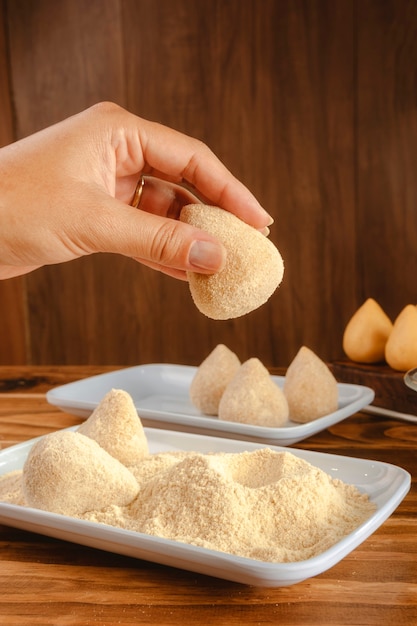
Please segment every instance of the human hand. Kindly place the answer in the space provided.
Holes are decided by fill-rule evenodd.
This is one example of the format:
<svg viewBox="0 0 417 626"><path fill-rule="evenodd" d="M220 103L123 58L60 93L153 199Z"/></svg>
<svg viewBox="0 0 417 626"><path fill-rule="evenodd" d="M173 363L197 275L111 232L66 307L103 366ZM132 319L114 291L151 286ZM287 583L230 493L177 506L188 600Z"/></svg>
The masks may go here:
<svg viewBox="0 0 417 626"><path fill-rule="evenodd" d="M144 120L111 103L100 103L83 112L0 150L0 170L2 174L0 193L0 278L18 276L44 265L60 263L98 252L108 252L122 254L175 277L186 279L186 271L213 273L221 269L225 260L225 249L212 236L177 219L183 205L198 201L218 206L229 211L261 231L273 221L248 190L225 167L203 143L162 125ZM138 209L130 206L138 180L144 175L146 180Z"/></svg>

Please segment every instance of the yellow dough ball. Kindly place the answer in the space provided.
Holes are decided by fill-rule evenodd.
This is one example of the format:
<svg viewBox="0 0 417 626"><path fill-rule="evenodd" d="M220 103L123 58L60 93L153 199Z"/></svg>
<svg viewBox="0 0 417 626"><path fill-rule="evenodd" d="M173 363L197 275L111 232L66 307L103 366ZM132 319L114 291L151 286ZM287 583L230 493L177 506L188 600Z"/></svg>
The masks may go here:
<svg viewBox="0 0 417 626"><path fill-rule="evenodd" d="M369 298L365 302L355 313L346 326L343 337L343 349L346 355L353 361L361 363L375 363L383 361L385 356L385 346L393 327L392 323L379 304L373 299Z"/></svg>
<svg viewBox="0 0 417 626"><path fill-rule="evenodd" d="M409 303L400 313L394 322L394 326L386 345L385 352L385 357L388 364L393 369L404 372L417 366L417 307Z"/></svg>

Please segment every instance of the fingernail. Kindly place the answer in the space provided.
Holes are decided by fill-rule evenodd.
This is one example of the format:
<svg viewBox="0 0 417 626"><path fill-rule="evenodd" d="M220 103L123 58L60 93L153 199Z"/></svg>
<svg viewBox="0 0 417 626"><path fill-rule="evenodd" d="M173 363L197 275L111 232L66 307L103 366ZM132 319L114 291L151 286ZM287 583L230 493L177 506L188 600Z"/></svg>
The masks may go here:
<svg viewBox="0 0 417 626"><path fill-rule="evenodd" d="M189 261L192 266L200 269L211 270L215 272L221 270L225 264L226 256L225 248L220 244L212 242L199 240L194 242L191 247L189 255Z"/></svg>
<svg viewBox="0 0 417 626"><path fill-rule="evenodd" d="M274 222L274 218L262 207L260 207L260 211L263 213L266 223L267 226L271 226Z"/></svg>
<svg viewBox="0 0 417 626"><path fill-rule="evenodd" d="M265 227L259 230L260 233L266 236L269 236L270 232L270 231L269 227Z"/></svg>

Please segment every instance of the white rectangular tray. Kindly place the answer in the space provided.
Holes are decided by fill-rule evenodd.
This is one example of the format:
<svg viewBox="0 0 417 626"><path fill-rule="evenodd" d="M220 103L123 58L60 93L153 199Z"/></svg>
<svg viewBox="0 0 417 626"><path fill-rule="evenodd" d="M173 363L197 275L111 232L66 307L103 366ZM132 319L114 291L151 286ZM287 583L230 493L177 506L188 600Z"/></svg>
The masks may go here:
<svg viewBox="0 0 417 626"><path fill-rule="evenodd" d="M372 534L391 514L406 495L410 487L410 475L403 469L386 463L294 449L293 454L320 468L332 476L355 486L361 491L368 494L377 507L375 513L362 525L322 554L304 561L289 563L273 563L254 560L143 534L76 519L39 510L0 502L0 523L83 545L241 583L269 587L288 586L324 572L336 564ZM261 444L154 429L145 429L151 453L174 450L199 451L205 453L220 451L237 453L262 448ZM22 468L28 453L36 439L0 451L0 475ZM273 450L285 450L285 448L270 446Z"/></svg>
<svg viewBox="0 0 417 626"><path fill-rule="evenodd" d="M299 424L289 421L283 427L277 428L266 427L222 421L214 417L203 415L192 404L189 397L189 387L197 369L191 366L164 364L149 364L122 369L91 377L54 388L47 393L48 402L70 413L84 418L88 417L107 392L114 388L124 389L132 396L135 406L144 425L158 428L196 433L284 446L288 446L307 438L339 422L370 404L374 398L374 391L367 387L353 384L339 383L339 408L334 412L305 424ZM282 387L285 379L281 376L271 376L275 383Z"/></svg>

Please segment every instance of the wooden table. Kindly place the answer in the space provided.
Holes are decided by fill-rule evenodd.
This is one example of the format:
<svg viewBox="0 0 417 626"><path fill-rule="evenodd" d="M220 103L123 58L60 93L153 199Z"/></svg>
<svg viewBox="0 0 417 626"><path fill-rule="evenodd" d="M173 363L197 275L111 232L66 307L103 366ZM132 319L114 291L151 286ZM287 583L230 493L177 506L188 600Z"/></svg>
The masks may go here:
<svg viewBox="0 0 417 626"><path fill-rule="evenodd" d="M266 624L323 626L328 625L416 625L417 620L417 489L414 479L410 493L387 522L365 542L333 568L316 577L290 587L272 589L246 586L80 546L0 525L0 624L9 626L105 624L179 625L204 624L245 625ZM77 424L79 419L54 408L45 401L45 391L51 387L115 368L114 367L0 367L0 446L6 447L51 431ZM417 425L362 413L358 413L339 424L301 443L297 447L389 462L407 469L413 477L417 475Z"/></svg>

